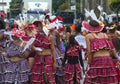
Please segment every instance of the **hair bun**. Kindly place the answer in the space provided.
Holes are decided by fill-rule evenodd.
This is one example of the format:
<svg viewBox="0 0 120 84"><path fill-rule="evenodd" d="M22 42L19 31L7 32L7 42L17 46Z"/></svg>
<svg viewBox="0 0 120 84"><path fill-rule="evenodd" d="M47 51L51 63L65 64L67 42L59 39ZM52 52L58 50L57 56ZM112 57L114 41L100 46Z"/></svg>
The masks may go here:
<svg viewBox="0 0 120 84"><path fill-rule="evenodd" d="M90 25L94 27L98 27L99 25L99 23L97 21L93 20L92 19L89 23Z"/></svg>

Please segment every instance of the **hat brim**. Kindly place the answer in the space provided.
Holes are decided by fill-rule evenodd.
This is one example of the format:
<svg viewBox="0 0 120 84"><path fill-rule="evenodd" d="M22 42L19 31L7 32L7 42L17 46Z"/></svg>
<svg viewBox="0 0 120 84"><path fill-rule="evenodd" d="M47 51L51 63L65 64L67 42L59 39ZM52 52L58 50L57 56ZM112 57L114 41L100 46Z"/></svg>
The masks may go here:
<svg viewBox="0 0 120 84"><path fill-rule="evenodd" d="M40 21L36 21L32 23L37 27L43 23Z"/></svg>
<svg viewBox="0 0 120 84"><path fill-rule="evenodd" d="M85 21L83 21L82 24L82 26L90 32L99 32L103 30L104 26L102 26L94 27L89 24L89 22Z"/></svg>

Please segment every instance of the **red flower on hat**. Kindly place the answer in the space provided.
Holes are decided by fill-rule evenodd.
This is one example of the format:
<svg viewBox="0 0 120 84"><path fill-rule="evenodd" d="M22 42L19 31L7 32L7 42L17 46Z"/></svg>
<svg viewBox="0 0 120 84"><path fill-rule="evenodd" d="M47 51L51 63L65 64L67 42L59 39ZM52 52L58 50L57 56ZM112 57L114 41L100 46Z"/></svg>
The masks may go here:
<svg viewBox="0 0 120 84"><path fill-rule="evenodd" d="M113 24L117 27L119 24L120 23L116 22Z"/></svg>
<svg viewBox="0 0 120 84"><path fill-rule="evenodd" d="M14 27L12 31L13 35L19 37L24 37L25 36L25 32L23 30L17 29L17 25L15 24L14 23Z"/></svg>
<svg viewBox="0 0 120 84"><path fill-rule="evenodd" d="M3 18L6 16L5 12L3 11L1 11L0 14Z"/></svg>
<svg viewBox="0 0 120 84"><path fill-rule="evenodd" d="M64 21L63 20L62 16L57 16L58 20Z"/></svg>
<svg viewBox="0 0 120 84"><path fill-rule="evenodd" d="M57 20L63 21L61 20L63 20L62 16L59 16L55 17L55 18L51 20L51 23L56 21Z"/></svg>
<svg viewBox="0 0 120 84"><path fill-rule="evenodd" d="M59 28L60 32L65 30L64 26L62 26L61 28L60 26L60 30Z"/></svg>
<svg viewBox="0 0 120 84"><path fill-rule="evenodd" d="M53 19L52 18L51 23L56 21L57 19L57 17Z"/></svg>

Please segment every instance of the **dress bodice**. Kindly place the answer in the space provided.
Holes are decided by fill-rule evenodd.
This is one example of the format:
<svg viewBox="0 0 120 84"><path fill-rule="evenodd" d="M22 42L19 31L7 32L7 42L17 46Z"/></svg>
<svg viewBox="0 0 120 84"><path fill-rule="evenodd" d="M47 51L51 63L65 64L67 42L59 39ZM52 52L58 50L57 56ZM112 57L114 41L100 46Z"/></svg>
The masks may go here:
<svg viewBox="0 0 120 84"><path fill-rule="evenodd" d="M80 46L79 45L75 45L71 47L67 50L67 53L66 51L67 56L79 56Z"/></svg>
<svg viewBox="0 0 120 84"><path fill-rule="evenodd" d="M12 41L12 42L9 43L7 48L5 48L5 52L7 53L8 57L15 57L13 56L25 57L23 52L22 52L24 48L23 48L20 46L16 44Z"/></svg>
<svg viewBox="0 0 120 84"><path fill-rule="evenodd" d="M35 47L48 48L49 49L51 45L51 43L49 39L44 35L40 34L37 34L36 37L34 44Z"/></svg>
<svg viewBox="0 0 120 84"><path fill-rule="evenodd" d="M103 38L94 38L91 42L90 44L91 52L93 52L97 51L101 49L113 49L114 47L112 43L109 39Z"/></svg>

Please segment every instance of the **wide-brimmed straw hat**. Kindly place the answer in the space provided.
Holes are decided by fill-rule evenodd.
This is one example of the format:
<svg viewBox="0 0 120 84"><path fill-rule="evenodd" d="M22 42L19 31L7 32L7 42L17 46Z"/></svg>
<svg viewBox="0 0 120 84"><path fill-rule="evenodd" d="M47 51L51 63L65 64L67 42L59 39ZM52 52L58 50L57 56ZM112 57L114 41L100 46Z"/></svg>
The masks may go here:
<svg viewBox="0 0 120 84"><path fill-rule="evenodd" d="M103 30L104 26L105 25L101 22L98 22L94 20L89 21L91 22L84 21L83 20L82 25L86 30L87 28L88 32L99 32Z"/></svg>
<svg viewBox="0 0 120 84"><path fill-rule="evenodd" d="M40 27L38 26L42 27L42 22L40 21L34 21L33 23L36 27Z"/></svg>
<svg viewBox="0 0 120 84"><path fill-rule="evenodd" d="M12 36L20 37L24 37L25 35L25 31L23 29L19 28L18 28L17 24L14 23L14 26L12 30L11 29Z"/></svg>

